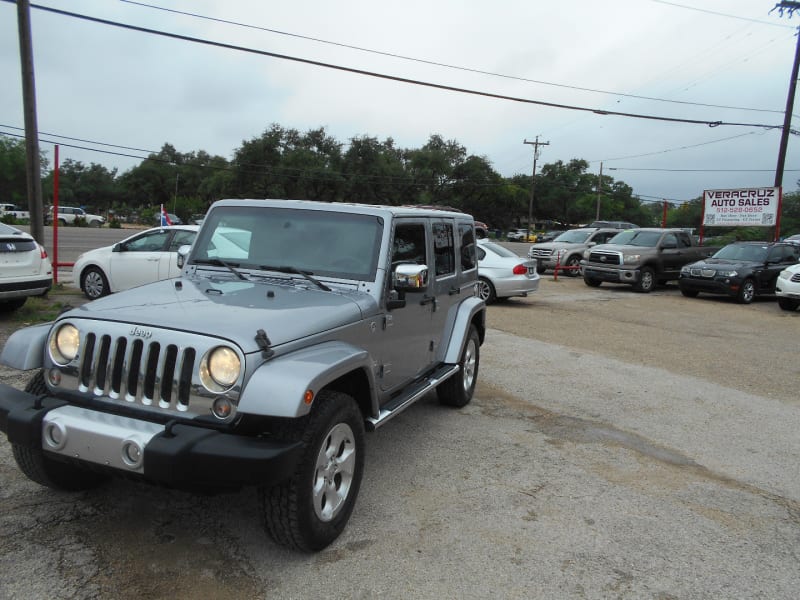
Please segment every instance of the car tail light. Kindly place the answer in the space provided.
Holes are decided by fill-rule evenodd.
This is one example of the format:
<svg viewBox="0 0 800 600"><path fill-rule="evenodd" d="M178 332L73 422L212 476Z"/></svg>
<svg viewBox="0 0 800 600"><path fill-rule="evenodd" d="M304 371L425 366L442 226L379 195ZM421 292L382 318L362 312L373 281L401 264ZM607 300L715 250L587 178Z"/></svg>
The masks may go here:
<svg viewBox="0 0 800 600"><path fill-rule="evenodd" d="M513 274L518 275L523 275L527 274L528 270L526 266L522 264L518 264L512 269Z"/></svg>
<svg viewBox="0 0 800 600"><path fill-rule="evenodd" d="M42 259L46 259L48 255L44 246L39 245L40 251L40 258Z"/></svg>

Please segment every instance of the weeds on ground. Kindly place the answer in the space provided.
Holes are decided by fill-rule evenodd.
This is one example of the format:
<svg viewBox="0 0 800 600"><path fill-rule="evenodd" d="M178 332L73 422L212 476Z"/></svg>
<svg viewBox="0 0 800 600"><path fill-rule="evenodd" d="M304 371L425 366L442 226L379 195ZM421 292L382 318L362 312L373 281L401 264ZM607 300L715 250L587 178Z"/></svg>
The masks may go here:
<svg viewBox="0 0 800 600"><path fill-rule="evenodd" d="M46 296L40 297L30 297L23 306L7 316L9 321L25 325L32 325L52 321L61 313L85 302L80 291L64 287L63 284L56 284Z"/></svg>

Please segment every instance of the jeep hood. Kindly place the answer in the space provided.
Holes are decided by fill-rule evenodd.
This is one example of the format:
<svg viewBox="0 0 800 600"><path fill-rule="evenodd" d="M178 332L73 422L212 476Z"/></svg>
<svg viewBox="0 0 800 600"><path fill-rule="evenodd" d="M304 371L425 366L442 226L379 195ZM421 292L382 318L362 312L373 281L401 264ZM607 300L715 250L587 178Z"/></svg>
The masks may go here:
<svg viewBox="0 0 800 600"><path fill-rule="evenodd" d="M374 313L377 307L373 299L366 293L336 289L327 291L307 286L305 282L281 284L220 278L212 279L192 279L185 277L148 284L96 300L70 311L63 316L137 324L142 327L154 327L201 333L227 339L240 345L245 353L259 350L254 340L257 330L264 329L272 345L276 346L359 321L364 314Z"/></svg>

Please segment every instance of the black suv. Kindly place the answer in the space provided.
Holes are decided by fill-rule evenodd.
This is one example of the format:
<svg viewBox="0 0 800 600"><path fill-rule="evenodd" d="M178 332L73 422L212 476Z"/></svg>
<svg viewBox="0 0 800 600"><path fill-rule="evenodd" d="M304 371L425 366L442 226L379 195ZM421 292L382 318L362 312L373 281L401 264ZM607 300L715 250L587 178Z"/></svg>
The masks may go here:
<svg viewBox="0 0 800 600"><path fill-rule="evenodd" d="M686 265L681 270L678 283L683 296L696 297L700 292L734 297L739 303L750 304L756 295L774 294L776 281L779 273L789 265L797 263L800 259L800 247L791 243L750 242L734 242L722 248L709 258Z"/></svg>

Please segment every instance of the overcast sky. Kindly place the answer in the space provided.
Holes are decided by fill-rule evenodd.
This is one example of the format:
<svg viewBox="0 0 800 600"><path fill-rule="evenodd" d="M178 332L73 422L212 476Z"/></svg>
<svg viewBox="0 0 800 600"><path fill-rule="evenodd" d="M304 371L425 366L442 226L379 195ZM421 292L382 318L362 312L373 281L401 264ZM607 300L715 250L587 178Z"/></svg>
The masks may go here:
<svg viewBox="0 0 800 600"><path fill-rule="evenodd" d="M65 144L91 145L71 138L155 151L168 142L181 152L202 150L230 159L243 141L257 137L273 123L303 131L320 127L345 145L354 136L392 137L400 148L419 148L435 133L464 145L469 154L485 156L502 176L531 172L535 137L544 142L537 165L580 158L590 162L590 169L626 182L645 200L689 200L710 189L773 185L800 15L780 17L770 0L492 0L321 1L205 0L127 2L120 0L39 0L36 4L146 28L392 76L532 101L666 118L724 123L716 127L594 113L460 93L365 76L241 51L187 42L31 9L40 138L61 141L60 156L125 171L141 160L71 148ZM21 134L23 125L16 4L0 0L0 132ZM790 136L783 190L795 191L800 174L800 136ZM52 164L52 143L41 143ZM142 157L148 153L106 148ZM792 125L800 130L800 113Z"/></svg>

